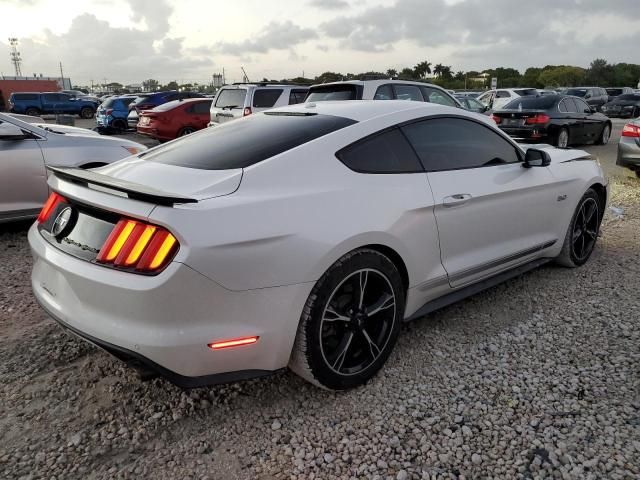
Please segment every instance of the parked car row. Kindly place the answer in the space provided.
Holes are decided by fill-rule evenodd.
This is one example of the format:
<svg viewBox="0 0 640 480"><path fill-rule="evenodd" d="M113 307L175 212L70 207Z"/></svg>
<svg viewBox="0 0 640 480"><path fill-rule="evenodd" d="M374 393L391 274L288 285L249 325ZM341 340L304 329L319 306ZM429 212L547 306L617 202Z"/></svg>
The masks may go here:
<svg viewBox="0 0 640 480"><path fill-rule="evenodd" d="M89 119L93 117L97 109L99 102L90 98L76 97L68 93L52 92L24 92L20 93L12 93L8 100L9 111L12 113L23 114L31 116L38 116L44 114L67 114L78 115L82 118Z"/></svg>

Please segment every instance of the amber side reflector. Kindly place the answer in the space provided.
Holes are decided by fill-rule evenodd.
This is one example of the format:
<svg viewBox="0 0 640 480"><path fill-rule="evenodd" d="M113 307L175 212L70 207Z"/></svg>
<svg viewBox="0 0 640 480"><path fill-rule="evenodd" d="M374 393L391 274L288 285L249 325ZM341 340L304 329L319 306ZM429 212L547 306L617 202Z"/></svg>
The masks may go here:
<svg viewBox="0 0 640 480"><path fill-rule="evenodd" d="M250 345L250 344L254 344L258 341L259 337L257 336L253 336L249 337L246 337L235 339L220 341L208 344L211 349L216 350L227 348Z"/></svg>
<svg viewBox="0 0 640 480"><path fill-rule="evenodd" d="M37 223L42 223L46 222L53 212L58 204L66 201L62 196L55 192L52 192L45 203L37 219Z"/></svg>

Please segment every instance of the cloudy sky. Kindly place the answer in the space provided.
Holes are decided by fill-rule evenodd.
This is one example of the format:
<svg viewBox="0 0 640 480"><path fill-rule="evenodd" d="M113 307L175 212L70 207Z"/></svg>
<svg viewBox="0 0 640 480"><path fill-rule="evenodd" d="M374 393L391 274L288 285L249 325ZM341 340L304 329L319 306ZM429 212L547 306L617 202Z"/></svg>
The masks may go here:
<svg viewBox="0 0 640 480"><path fill-rule="evenodd" d="M7 37L19 37L23 74L59 75L58 61L62 62L65 76L70 76L75 84L109 81L128 83L154 78L162 82L208 82L213 74L225 70L227 81L240 80L242 65L251 79L295 77L304 74L311 77L328 70L346 73L412 66L423 60L451 65L455 71L510 66L524 71L525 67L561 64L587 66L593 58L602 57L612 62L640 63L640 0L231 0L215 2L208 0L0 0L0 59L0 74L13 75Z"/></svg>

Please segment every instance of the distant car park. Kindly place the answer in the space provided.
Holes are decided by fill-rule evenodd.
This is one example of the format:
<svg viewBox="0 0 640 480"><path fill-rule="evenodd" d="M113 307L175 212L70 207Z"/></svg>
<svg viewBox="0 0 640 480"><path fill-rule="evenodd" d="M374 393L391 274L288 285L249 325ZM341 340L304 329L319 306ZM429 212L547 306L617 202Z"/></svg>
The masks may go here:
<svg viewBox="0 0 640 480"><path fill-rule="evenodd" d="M616 97L612 100L602 106L601 111L609 117L614 118L634 118L640 116L640 94L632 93L630 94L623 94Z"/></svg>

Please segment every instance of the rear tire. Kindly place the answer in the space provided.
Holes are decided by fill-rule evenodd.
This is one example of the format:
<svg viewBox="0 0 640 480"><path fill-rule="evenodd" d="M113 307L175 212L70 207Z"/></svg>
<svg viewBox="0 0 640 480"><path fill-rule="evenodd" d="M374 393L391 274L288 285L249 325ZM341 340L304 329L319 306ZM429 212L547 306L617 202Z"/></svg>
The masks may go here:
<svg viewBox="0 0 640 480"><path fill-rule="evenodd" d="M345 255L332 265L318 281L309 296L302 313L289 365L294 372L306 380L324 389L341 390L355 387L365 383L374 376L386 361L396 342L403 319L405 306L405 293L399 272L389 258L372 249L359 249Z"/></svg>
<svg viewBox="0 0 640 480"><path fill-rule="evenodd" d="M565 236L562 250L560 254L556 259L557 263L565 267L574 268L585 264L590 257L596 244L599 232L600 225L602 218L602 206L598 195L594 190L590 188L586 192L581 199L573 215Z"/></svg>
<svg viewBox="0 0 640 480"><path fill-rule="evenodd" d="M610 138L611 132L611 127L607 122L603 128L603 129L600 136L597 141L598 146L599 145L604 145L608 144Z"/></svg>
<svg viewBox="0 0 640 480"><path fill-rule="evenodd" d="M569 144L569 134L568 129L563 127L564 128L561 128L556 137L555 146L559 148L567 148Z"/></svg>
<svg viewBox="0 0 640 480"><path fill-rule="evenodd" d="M127 124L124 120L118 119L114 119L111 125L112 127L116 132L117 133L121 133L127 130Z"/></svg>
<svg viewBox="0 0 640 480"><path fill-rule="evenodd" d="M191 127L185 127L179 132L178 136L185 136L193 133L197 130L195 128Z"/></svg>
<svg viewBox="0 0 640 480"><path fill-rule="evenodd" d="M88 107L83 107L80 112L80 117L84 119L89 119L93 118L94 114L94 110L92 108Z"/></svg>
<svg viewBox="0 0 640 480"><path fill-rule="evenodd" d="M39 109L35 108L28 108L25 112L26 115L31 116L39 116L40 114L40 113Z"/></svg>

